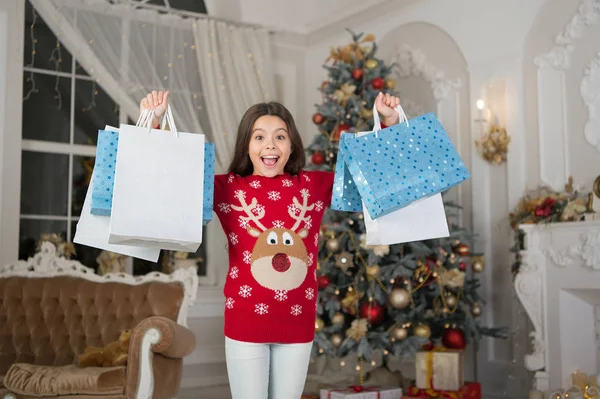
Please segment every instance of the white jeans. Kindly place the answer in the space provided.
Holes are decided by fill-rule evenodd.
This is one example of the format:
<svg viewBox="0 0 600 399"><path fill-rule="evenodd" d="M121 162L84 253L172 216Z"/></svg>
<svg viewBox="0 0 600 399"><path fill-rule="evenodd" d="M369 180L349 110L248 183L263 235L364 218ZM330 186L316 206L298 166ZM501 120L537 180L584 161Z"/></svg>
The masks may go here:
<svg viewBox="0 0 600 399"><path fill-rule="evenodd" d="M264 344L243 342L230 339L226 337L226 355L227 367L232 399L300 399L303 392L311 353L312 343L292 344Z"/></svg>

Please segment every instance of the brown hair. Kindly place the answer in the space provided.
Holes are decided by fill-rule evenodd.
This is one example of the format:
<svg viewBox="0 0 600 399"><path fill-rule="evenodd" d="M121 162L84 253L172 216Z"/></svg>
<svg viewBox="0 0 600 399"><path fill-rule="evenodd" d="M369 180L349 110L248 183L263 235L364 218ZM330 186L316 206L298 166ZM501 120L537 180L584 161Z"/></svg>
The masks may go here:
<svg viewBox="0 0 600 399"><path fill-rule="evenodd" d="M239 125L235 146L234 155L230 165L228 171L243 176L247 176L253 174L253 165L248 154L248 150L254 124L261 116L270 115L276 116L280 118L286 123L288 130L288 134L291 141L291 153L283 171L296 176L304 167L306 162L304 148L301 138L292 116L288 109L278 102L271 102L256 104L250 107L243 116Z"/></svg>

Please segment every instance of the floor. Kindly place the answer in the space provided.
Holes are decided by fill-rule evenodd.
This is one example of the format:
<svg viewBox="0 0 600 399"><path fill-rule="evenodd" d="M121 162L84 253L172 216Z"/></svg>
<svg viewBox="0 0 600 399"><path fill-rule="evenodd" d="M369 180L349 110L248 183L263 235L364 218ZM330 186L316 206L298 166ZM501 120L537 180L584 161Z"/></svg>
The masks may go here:
<svg viewBox="0 0 600 399"><path fill-rule="evenodd" d="M231 399L231 397L228 386L214 386L216 387L193 388L182 388L177 396L177 399Z"/></svg>

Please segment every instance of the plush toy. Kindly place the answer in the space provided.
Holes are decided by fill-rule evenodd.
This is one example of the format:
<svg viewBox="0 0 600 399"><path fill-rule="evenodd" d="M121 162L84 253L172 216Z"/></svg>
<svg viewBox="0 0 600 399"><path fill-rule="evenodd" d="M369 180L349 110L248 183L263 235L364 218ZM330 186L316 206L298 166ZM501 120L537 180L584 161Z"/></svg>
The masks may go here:
<svg viewBox="0 0 600 399"><path fill-rule="evenodd" d="M78 358L79 367L104 367L123 366L127 364L128 351L131 334L131 330L124 330L121 334L118 340L110 343L103 348L95 347L87 347L84 351Z"/></svg>

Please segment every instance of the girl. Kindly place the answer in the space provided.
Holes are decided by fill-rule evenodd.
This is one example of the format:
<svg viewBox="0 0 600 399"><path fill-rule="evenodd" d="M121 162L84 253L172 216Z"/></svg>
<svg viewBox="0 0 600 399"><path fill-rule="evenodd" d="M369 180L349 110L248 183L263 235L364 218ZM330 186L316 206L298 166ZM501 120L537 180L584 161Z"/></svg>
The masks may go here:
<svg viewBox="0 0 600 399"><path fill-rule="evenodd" d="M304 146L291 114L284 106L276 102L254 104L243 116L238 129L234 156L226 175L215 175L214 208L228 239L229 257L229 273L224 287L226 352L228 375L233 399L297 399L301 397L305 382L315 330L317 292L316 270L320 225L323 214L331 199L334 172L302 171L305 164ZM389 126L398 122L398 113L394 110L400 99L380 92L376 99L376 108L383 117L384 124ZM169 92L153 91L140 104L141 110L154 109L154 127L166 110Z"/></svg>

